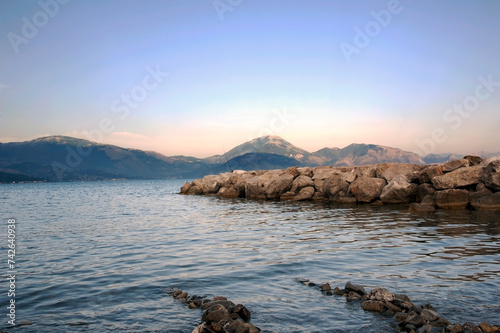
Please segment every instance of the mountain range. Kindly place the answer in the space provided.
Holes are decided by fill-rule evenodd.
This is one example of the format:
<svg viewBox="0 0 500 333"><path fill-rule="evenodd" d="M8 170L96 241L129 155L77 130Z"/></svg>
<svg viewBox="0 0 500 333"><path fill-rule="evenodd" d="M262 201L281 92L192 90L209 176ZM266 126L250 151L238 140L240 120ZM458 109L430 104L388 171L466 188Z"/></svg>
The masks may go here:
<svg viewBox="0 0 500 333"><path fill-rule="evenodd" d="M328 165L339 166L394 162L419 164L440 163L464 156L455 154L429 155L423 158L414 153L395 148L371 144L352 144L343 148L324 148L312 153L300 148L277 136L264 136L244 143L230 150L223 155L217 155L202 159L188 156L166 156L156 152L124 148L113 145L103 144L66 136L49 136L23 142L0 143L0 182L43 181L86 181L120 179L150 179L195 178L237 169L249 170L286 168L292 166L315 166Z"/></svg>

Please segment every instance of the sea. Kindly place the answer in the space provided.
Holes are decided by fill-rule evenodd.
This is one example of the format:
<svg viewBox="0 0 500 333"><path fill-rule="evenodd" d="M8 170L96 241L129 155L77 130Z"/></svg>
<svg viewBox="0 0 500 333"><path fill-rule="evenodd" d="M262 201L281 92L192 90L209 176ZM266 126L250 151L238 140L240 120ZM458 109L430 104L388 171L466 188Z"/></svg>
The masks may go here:
<svg viewBox="0 0 500 333"><path fill-rule="evenodd" d="M189 308L170 294L172 290L181 289L192 295L208 297L224 296L236 303L244 304L251 312L253 324L265 332L394 332L396 325L392 316L362 311L360 303L336 295L330 296L297 281L301 279L342 287L349 281L369 289L380 287L408 296L416 305L429 304L452 323L481 322L500 323L500 216L499 212L439 211L430 215L416 215L408 212L406 206L335 205L310 202L286 202L221 199L211 196L187 196L177 194L185 180L138 180L129 181L5 184L0 186L1 250L0 254L3 281L0 285L0 330L4 332L176 332L189 333L201 322L202 310ZM15 326L12 325L12 299L14 303ZM15 254L8 252L10 244L15 244ZM15 223L15 235L10 231Z"/></svg>

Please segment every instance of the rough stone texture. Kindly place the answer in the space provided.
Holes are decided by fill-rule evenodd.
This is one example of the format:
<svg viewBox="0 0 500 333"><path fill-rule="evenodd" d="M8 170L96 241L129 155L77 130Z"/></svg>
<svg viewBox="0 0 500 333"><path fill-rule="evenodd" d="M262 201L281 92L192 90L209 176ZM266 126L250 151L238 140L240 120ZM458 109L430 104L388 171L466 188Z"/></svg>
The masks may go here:
<svg viewBox="0 0 500 333"><path fill-rule="evenodd" d="M266 189L266 197L272 200L279 199L282 194L291 189L294 179L293 175L288 173L284 173L276 177L273 177Z"/></svg>
<svg viewBox="0 0 500 333"><path fill-rule="evenodd" d="M283 171L287 174L292 175L293 179L294 179L300 175L300 172L298 168L296 167L290 167Z"/></svg>
<svg viewBox="0 0 500 333"><path fill-rule="evenodd" d="M469 165L472 166L479 165L481 164L483 160L482 158L478 156L467 155L463 158L469 161Z"/></svg>
<svg viewBox="0 0 500 333"><path fill-rule="evenodd" d="M472 167L464 167L445 174L441 176L437 176L432 179L432 183L436 189L449 189L477 184L481 181L482 167L480 166L474 166Z"/></svg>
<svg viewBox="0 0 500 333"><path fill-rule="evenodd" d="M224 186L225 187L220 188L218 192L217 191L217 196L223 198L238 198L240 194L240 193L236 188L232 187L228 187Z"/></svg>
<svg viewBox="0 0 500 333"><path fill-rule="evenodd" d="M191 185L189 182L187 182L181 187L180 194L187 194Z"/></svg>
<svg viewBox="0 0 500 333"><path fill-rule="evenodd" d="M493 161L489 163L485 166L481 175L481 179L484 184L489 188L498 191L500 191L500 160L493 160Z"/></svg>
<svg viewBox="0 0 500 333"><path fill-rule="evenodd" d="M327 166L325 167L318 167L314 168L312 179L314 180L318 179L322 179L323 180L328 178L336 172L331 166Z"/></svg>
<svg viewBox="0 0 500 333"><path fill-rule="evenodd" d="M484 196L489 196L493 194L494 193L490 190L486 188L478 190L469 192L469 200L472 202L474 200Z"/></svg>
<svg viewBox="0 0 500 333"><path fill-rule="evenodd" d="M218 192L221 186L221 184L219 181L220 177L216 175L208 175L202 178L203 185L203 192L209 194L214 194Z"/></svg>
<svg viewBox="0 0 500 333"><path fill-rule="evenodd" d="M372 300L383 301L387 301L391 302L395 299L395 295L384 288L375 288L367 295L367 299Z"/></svg>
<svg viewBox="0 0 500 333"><path fill-rule="evenodd" d="M447 162L442 165L443 169L443 173L444 171L445 173L453 171L459 168L461 168L465 166L469 166L469 160L465 159L461 159L459 160L455 160Z"/></svg>
<svg viewBox="0 0 500 333"><path fill-rule="evenodd" d="M382 312L385 310L385 306L384 302L380 301L367 300L362 303L362 309L366 311L378 312Z"/></svg>
<svg viewBox="0 0 500 333"><path fill-rule="evenodd" d="M366 294L366 291L364 287L360 285L353 284L349 281L350 282L347 282L344 289L348 291L352 291L362 296Z"/></svg>
<svg viewBox="0 0 500 333"><path fill-rule="evenodd" d="M332 198L336 198L342 196L346 196L349 190L349 183L345 180L345 176L342 174L335 174L330 177L324 181L323 188L323 194L327 197Z"/></svg>
<svg viewBox="0 0 500 333"><path fill-rule="evenodd" d="M290 189L291 192L298 193L302 188L307 187L314 186L314 182L310 177L302 175L301 175L294 179L291 190Z"/></svg>
<svg viewBox="0 0 500 333"><path fill-rule="evenodd" d="M433 213L435 210L434 206L427 203L411 203L409 208L409 212L416 213Z"/></svg>
<svg viewBox="0 0 500 333"><path fill-rule="evenodd" d="M385 179L389 183L394 179L400 176L404 176L410 181L412 181L419 177L417 172L419 168L414 165L410 164L392 164L387 167L387 169L382 173L381 177Z"/></svg>
<svg viewBox="0 0 500 333"><path fill-rule="evenodd" d="M423 170L420 173L420 175L418 179L419 183L426 183L431 182L434 177L444 175L442 166L438 165L428 165L430 166L425 166Z"/></svg>
<svg viewBox="0 0 500 333"><path fill-rule="evenodd" d="M376 178L360 177L353 181L350 186L350 191L359 203L368 203L373 201L379 197L382 190L386 183L385 179Z"/></svg>
<svg viewBox="0 0 500 333"><path fill-rule="evenodd" d="M496 211L500 210L500 192L496 192L496 193L490 195L482 196L475 198L471 199L471 203L472 207L476 210L485 211Z"/></svg>
<svg viewBox="0 0 500 333"><path fill-rule="evenodd" d="M422 202L422 201L425 197L429 195L433 196L436 191L436 190L431 184L425 183L424 184L420 184L417 189L417 193L415 201L418 203Z"/></svg>
<svg viewBox="0 0 500 333"><path fill-rule="evenodd" d="M435 194L435 203L438 208L445 209L465 209L469 202L469 192L465 190L455 189L448 189L450 190L438 191Z"/></svg>
<svg viewBox="0 0 500 333"><path fill-rule="evenodd" d="M302 189L301 189L297 195L292 199L295 201L301 201L311 199L315 191L314 187L306 187Z"/></svg>
<svg viewBox="0 0 500 333"><path fill-rule="evenodd" d="M288 191L284 193L280 196L280 200L282 201L291 200L295 197L296 193L291 191Z"/></svg>
<svg viewBox="0 0 500 333"><path fill-rule="evenodd" d="M389 204L410 203L414 198L416 196L418 185L409 182L405 176L398 176L391 181L388 185L384 187L380 196L381 201L385 204Z"/></svg>

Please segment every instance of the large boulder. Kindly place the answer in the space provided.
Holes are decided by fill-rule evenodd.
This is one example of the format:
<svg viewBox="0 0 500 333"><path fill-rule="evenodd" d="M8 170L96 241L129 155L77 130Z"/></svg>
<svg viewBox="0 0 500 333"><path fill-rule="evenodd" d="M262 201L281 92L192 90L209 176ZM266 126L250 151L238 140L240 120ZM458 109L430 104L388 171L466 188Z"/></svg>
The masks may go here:
<svg viewBox="0 0 500 333"><path fill-rule="evenodd" d="M344 196L348 193L349 187L349 183L345 179L347 177L343 174L335 174L330 177L324 181L323 193L326 197L331 198L336 198L340 196Z"/></svg>
<svg viewBox="0 0 500 333"><path fill-rule="evenodd" d="M206 194L215 194L218 192L222 185L220 181L220 177L217 175L206 175L208 176L204 176L202 180L203 184L203 193Z"/></svg>
<svg viewBox="0 0 500 333"><path fill-rule="evenodd" d="M301 189L305 187L314 186L314 182L310 177L302 175L301 175L294 179L291 190L290 189L291 192L298 193Z"/></svg>
<svg viewBox="0 0 500 333"><path fill-rule="evenodd" d="M432 185L427 183L422 183L424 184L420 184L417 189L417 193L415 201L418 203L422 202L422 201L425 197L429 195L433 196L436 191L436 190Z"/></svg>
<svg viewBox="0 0 500 333"><path fill-rule="evenodd" d="M293 174L288 173L284 173L280 175L272 178L267 186L266 191L266 197L269 199L279 199L281 195L291 189L294 178Z"/></svg>
<svg viewBox="0 0 500 333"><path fill-rule="evenodd" d="M481 196L473 199L471 199L471 203L472 207L476 210L485 211L500 211L500 192L496 192L496 193L488 195Z"/></svg>
<svg viewBox="0 0 500 333"><path fill-rule="evenodd" d="M434 177L443 175L444 174L442 166L438 165L427 165L429 166L424 166L423 170L421 170L418 180L419 183L427 183L431 182Z"/></svg>
<svg viewBox="0 0 500 333"><path fill-rule="evenodd" d="M454 160L447 162L442 165L443 169L443 172L447 173L466 166L469 166L469 160L467 159L461 159L459 160Z"/></svg>
<svg viewBox="0 0 500 333"><path fill-rule="evenodd" d="M469 161L469 165L471 166L480 165L483 161L482 157L470 155L467 155L463 158Z"/></svg>
<svg viewBox="0 0 500 333"><path fill-rule="evenodd" d="M435 203L438 208L445 209L465 209L469 202L469 193L467 190L455 189L447 189L449 190L437 191L435 194Z"/></svg>
<svg viewBox="0 0 500 333"><path fill-rule="evenodd" d="M417 192L418 184L410 183L405 176L399 176L390 181L388 185L384 187L380 196L381 201L385 204L389 204L410 203L415 197Z"/></svg>
<svg viewBox="0 0 500 333"><path fill-rule="evenodd" d="M394 179L400 176L406 177L409 181L413 181L415 179L419 176L418 172L422 167L412 164L400 163L389 164L389 165L381 175L382 179L383 178L389 183Z"/></svg>
<svg viewBox="0 0 500 333"><path fill-rule="evenodd" d="M359 177L351 183L350 187L350 191L359 203L368 203L373 201L379 197L386 183L384 179L369 177Z"/></svg>
<svg viewBox="0 0 500 333"><path fill-rule="evenodd" d="M312 179L315 180L319 179L323 180L329 178L332 174L336 173L336 170L331 166L324 166L322 167L317 167L313 169L313 174Z"/></svg>
<svg viewBox="0 0 500 333"><path fill-rule="evenodd" d="M190 190L191 184L188 182L187 182L181 187L180 194L188 194L189 188Z"/></svg>
<svg viewBox="0 0 500 333"><path fill-rule="evenodd" d="M441 176L437 176L432 179L432 183L436 189L449 189L467 186L477 184L481 181L481 177L483 170L483 166L474 166L472 167L465 167L457 169L451 172L445 174Z"/></svg>
<svg viewBox="0 0 500 333"><path fill-rule="evenodd" d="M314 187L304 187L306 188L301 189L297 195L292 199L295 201L301 201L308 200L312 198L315 192L315 191Z"/></svg>
<svg viewBox="0 0 500 333"><path fill-rule="evenodd" d="M234 187L230 186L223 186L225 187L221 187L217 193L217 196L221 198L237 198L240 196L240 192Z"/></svg>
<svg viewBox="0 0 500 333"><path fill-rule="evenodd" d="M500 161L498 158L497 160L493 160L487 164L486 165L483 170L481 175L481 179L488 188L498 191L500 191Z"/></svg>

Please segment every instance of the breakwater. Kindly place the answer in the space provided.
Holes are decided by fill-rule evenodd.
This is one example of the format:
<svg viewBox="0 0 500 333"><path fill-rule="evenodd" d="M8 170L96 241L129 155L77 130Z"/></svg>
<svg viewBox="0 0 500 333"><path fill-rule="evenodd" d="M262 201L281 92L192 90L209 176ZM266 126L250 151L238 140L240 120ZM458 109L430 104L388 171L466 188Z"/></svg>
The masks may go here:
<svg viewBox="0 0 500 333"><path fill-rule="evenodd" d="M466 209L500 211L500 157L495 157L484 160L476 156L466 156L462 159L450 161L442 164L423 165L394 163L385 163L359 166L337 167L328 166L314 167L292 167L282 170L234 171L217 175L211 175L185 183L180 190L180 194L195 195L215 195L222 198L242 198L262 200L291 200L298 201L311 200L345 204L410 204L410 210L416 212L431 212L437 209Z"/></svg>

